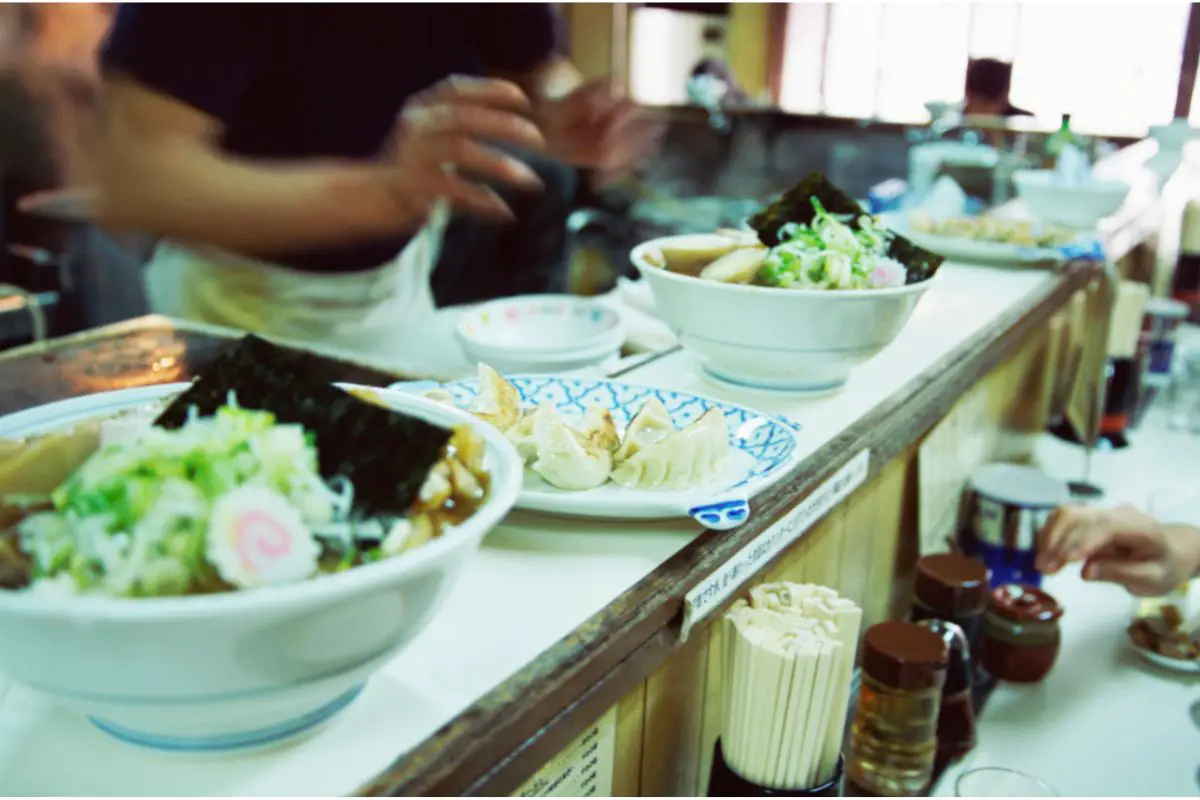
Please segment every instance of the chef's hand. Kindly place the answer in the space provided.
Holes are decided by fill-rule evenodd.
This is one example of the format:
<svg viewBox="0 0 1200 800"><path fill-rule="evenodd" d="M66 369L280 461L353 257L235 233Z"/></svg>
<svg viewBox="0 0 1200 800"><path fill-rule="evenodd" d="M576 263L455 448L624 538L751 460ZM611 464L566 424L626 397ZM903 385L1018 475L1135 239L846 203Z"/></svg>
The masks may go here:
<svg viewBox="0 0 1200 800"><path fill-rule="evenodd" d="M422 225L436 199L445 198L457 211L495 218L512 218L512 212L496 192L475 178L509 184L525 190L539 190L542 184L530 166L486 144L485 140L507 143L535 151L545 149L544 137L528 116L531 110L528 98L516 84L500 80L454 76L409 99L403 108L391 148L385 157L381 174L398 212L406 219Z"/></svg>
<svg viewBox="0 0 1200 800"><path fill-rule="evenodd" d="M619 93L608 78L585 83L561 99L543 101L535 116L545 136L549 154L574 166L592 169L601 185L620 179L634 169L643 165L656 151L662 128L647 117L639 106Z"/></svg>
<svg viewBox="0 0 1200 800"><path fill-rule="evenodd" d="M1053 574L1069 563L1083 561L1083 579L1118 583L1135 595L1160 596L1174 589L1190 577L1200 565L1200 531L1184 526L1162 526L1152 517L1128 505L1111 509L1102 509L1068 506L1055 511L1040 534L1036 564L1041 572Z"/></svg>

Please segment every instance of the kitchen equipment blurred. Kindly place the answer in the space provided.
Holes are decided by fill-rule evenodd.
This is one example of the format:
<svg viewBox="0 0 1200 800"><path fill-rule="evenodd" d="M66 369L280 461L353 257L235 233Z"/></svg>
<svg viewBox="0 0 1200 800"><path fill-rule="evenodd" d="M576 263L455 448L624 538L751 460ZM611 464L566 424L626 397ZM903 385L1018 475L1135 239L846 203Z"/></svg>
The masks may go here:
<svg viewBox="0 0 1200 800"><path fill-rule="evenodd" d="M964 185L976 184L973 188L979 189L980 185L989 186L991 173L1000 162L1000 155L995 148L987 145L952 141L934 141L913 145L909 150L909 170L908 181L910 194L916 202L922 202L941 173L947 173ZM986 197L990 192L980 192Z"/></svg>
<svg viewBox="0 0 1200 800"><path fill-rule="evenodd" d="M957 779L955 785L955 797L1058 797L1058 793L1042 781L1019 771L1000 767L981 767L963 772Z"/></svg>
<svg viewBox="0 0 1200 800"><path fill-rule="evenodd" d="M1009 584L994 589L988 611L985 615L979 650L980 663L987 673L1001 680L1022 683L1035 683L1045 678L1056 662L1061 645L1061 633L1059 622L1064 610L1051 595L1033 586Z"/></svg>
<svg viewBox="0 0 1200 800"><path fill-rule="evenodd" d="M525 297L506 298L482 304L463 313L456 328L456 335L468 357L477 362L485 362L500 372L557 373L599 364L616 356L625 340L620 315L612 309L595 301L570 295L537 295Z"/></svg>
<svg viewBox="0 0 1200 800"><path fill-rule="evenodd" d="M962 545L966 553L980 559L990 570L992 585L1019 583L1041 586L1042 575L1034 567L1037 537L1051 512L1069 501L1069 493L1066 484L1035 467L1012 464L997 463L983 466L972 474L969 481L967 506L969 525L964 534Z"/></svg>
<svg viewBox="0 0 1200 800"><path fill-rule="evenodd" d="M1016 170L1012 177L1018 195L1033 216L1045 222L1092 231L1100 221L1116 213L1124 203L1132 188L1128 183L1092 179L1079 183L1066 184L1061 182L1055 170Z"/></svg>
<svg viewBox="0 0 1200 800"><path fill-rule="evenodd" d="M1117 286L1112 309L1107 341L1106 384L1103 411L1100 422L1099 437L1115 448L1123 448L1129 444L1126 434L1137 406L1146 354L1138 350L1145 304L1150 290L1145 284L1132 281L1120 281Z"/></svg>
<svg viewBox="0 0 1200 800"><path fill-rule="evenodd" d="M1158 143L1158 152L1146 162L1146 166L1158 178L1160 185L1165 184L1183 162L1185 145L1197 137L1198 131L1191 126L1186 118L1174 118L1168 125L1152 126L1149 130L1149 136Z"/></svg>
<svg viewBox="0 0 1200 800"><path fill-rule="evenodd" d="M1147 382L1157 385L1163 385L1169 381L1174 369L1174 358L1179 329L1188 316L1189 308L1185 303L1167 298L1152 297L1145 300L1141 337L1144 342L1148 362L1146 372Z"/></svg>
<svg viewBox="0 0 1200 800"><path fill-rule="evenodd" d="M1200 200L1191 200L1185 207L1181 225L1180 246L1172 281L1171 297L1188 305L1190 309L1189 321L1200 325Z"/></svg>

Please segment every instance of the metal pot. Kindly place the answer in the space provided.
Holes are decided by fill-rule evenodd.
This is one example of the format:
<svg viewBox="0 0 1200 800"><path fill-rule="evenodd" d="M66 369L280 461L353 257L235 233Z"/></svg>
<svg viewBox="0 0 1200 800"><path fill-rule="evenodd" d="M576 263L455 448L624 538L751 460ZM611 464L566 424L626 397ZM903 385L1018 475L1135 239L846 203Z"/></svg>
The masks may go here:
<svg viewBox="0 0 1200 800"><path fill-rule="evenodd" d="M1038 535L1052 512L1069 501L1069 491L1065 483L1034 467L1011 464L991 464L980 468L972 474L968 485L967 524L961 543L965 552L983 561L990 568L992 585L1013 583L1040 586L1042 577L1034 565Z"/></svg>

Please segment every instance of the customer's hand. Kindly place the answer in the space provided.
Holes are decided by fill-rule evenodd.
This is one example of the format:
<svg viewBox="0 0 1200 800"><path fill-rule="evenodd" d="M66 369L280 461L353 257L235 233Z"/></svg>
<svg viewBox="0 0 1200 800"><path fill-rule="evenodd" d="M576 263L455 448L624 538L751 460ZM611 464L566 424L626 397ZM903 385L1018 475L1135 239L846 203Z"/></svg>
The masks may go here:
<svg viewBox="0 0 1200 800"><path fill-rule="evenodd" d="M1083 577L1088 580L1118 583L1135 595L1154 596L1165 594L1189 578L1200 564L1200 531L1182 526L1162 526L1152 517L1128 505L1106 510L1073 506L1064 507L1054 512L1038 538L1037 568L1046 573L1055 573L1069 563L1084 562Z"/></svg>
<svg viewBox="0 0 1200 800"><path fill-rule="evenodd" d="M485 140L504 142L537 151L546 146L542 134L528 116L531 110L528 98L516 84L500 80L454 76L411 98L404 106L393 143L381 173L391 195L405 217L422 223L436 199L445 198L459 211L488 217L511 218L512 212L494 190L470 177L501 182L529 190L540 189L541 183L534 171L522 162L485 144Z"/></svg>
<svg viewBox="0 0 1200 800"><path fill-rule="evenodd" d="M545 136L550 154L570 164L594 170L597 180L602 184L617 180L643 164L655 153L662 127L646 117L643 109L617 91L609 79L600 79L583 84L561 99L546 101L538 108L536 118Z"/></svg>

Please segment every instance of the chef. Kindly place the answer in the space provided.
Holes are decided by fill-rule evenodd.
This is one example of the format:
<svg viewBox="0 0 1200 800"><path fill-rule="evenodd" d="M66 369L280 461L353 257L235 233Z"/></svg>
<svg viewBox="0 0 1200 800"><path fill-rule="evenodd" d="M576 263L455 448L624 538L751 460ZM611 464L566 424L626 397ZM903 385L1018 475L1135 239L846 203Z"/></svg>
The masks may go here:
<svg viewBox="0 0 1200 800"><path fill-rule="evenodd" d="M546 182L518 155L528 152L594 171L601 180L619 175L646 155L655 135L651 125L605 81L588 82L555 50L557 19L550 4L122 4L100 57L105 81L105 117L94 160L97 213L106 226L151 232L163 238L147 270L147 290L155 310L186 318L389 358L421 346L423 325L434 311L429 282L446 224L453 214L497 222L513 218L511 198L537 196ZM500 274L522 265L496 262L490 266Z"/></svg>

